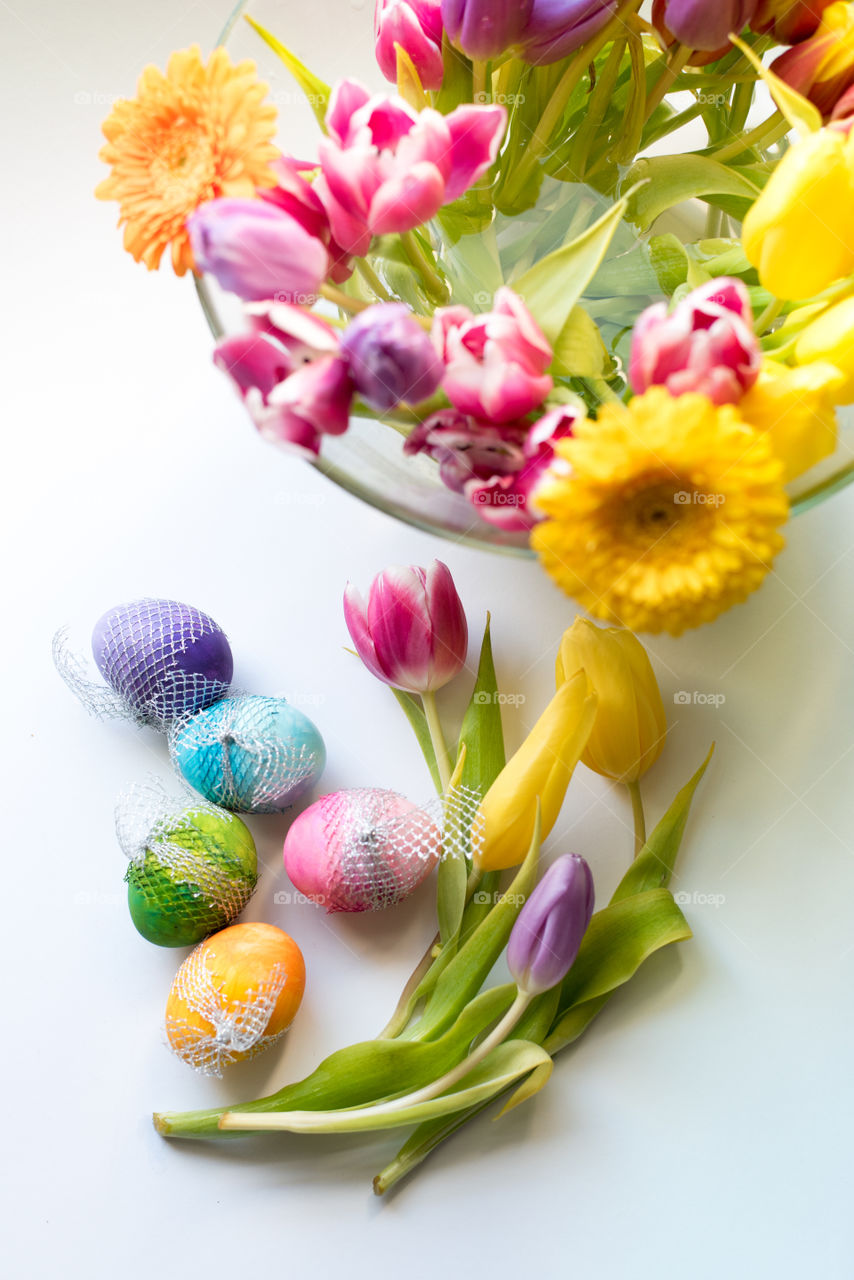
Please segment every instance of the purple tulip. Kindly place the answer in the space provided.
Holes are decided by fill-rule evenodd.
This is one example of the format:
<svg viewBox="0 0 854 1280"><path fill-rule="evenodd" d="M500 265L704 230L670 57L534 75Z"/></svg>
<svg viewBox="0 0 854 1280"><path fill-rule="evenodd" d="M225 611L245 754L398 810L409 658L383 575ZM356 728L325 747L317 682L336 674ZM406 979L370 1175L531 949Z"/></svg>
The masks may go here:
<svg viewBox="0 0 854 1280"><path fill-rule="evenodd" d="M555 62L573 53L604 26L616 11L618 0L535 0L520 47L520 55L526 62L537 65Z"/></svg>
<svg viewBox="0 0 854 1280"><path fill-rule="evenodd" d="M502 287L496 292L492 312L477 316L461 305L442 309L435 313L433 338L446 366L443 388L453 405L463 413L494 423L506 423L523 417L541 404L553 387L553 380L546 372L552 360L552 349L521 298L508 288Z"/></svg>
<svg viewBox="0 0 854 1280"><path fill-rule="evenodd" d="M572 435L576 423L583 414L582 410L571 405L563 405L550 410L529 429L522 449L522 463L513 474L495 474L487 479L472 479L464 487L465 495L475 507L481 519L509 532L529 531L541 518L532 501L536 489L552 462L557 441Z"/></svg>
<svg viewBox="0 0 854 1280"><path fill-rule="evenodd" d="M578 855L563 855L550 867L525 903L512 929L507 950L507 961L510 972L520 991L533 995L543 993L562 981L574 962L593 913L594 903L594 887L591 871L586 861Z"/></svg>
<svg viewBox="0 0 854 1280"><path fill-rule="evenodd" d="M429 107L417 113L400 99L374 94L354 80L341 80L333 89L326 118L327 136L319 144L320 173L313 186L329 217L332 236L345 252L364 257L374 236L409 231L434 217L443 205L458 198L487 171L496 158L508 119L504 107L487 105L462 105L445 116Z"/></svg>
<svg viewBox="0 0 854 1280"><path fill-rule="evenodd" d="M678 41L690 48L711 51L716 51L727 46L729 33L740 33L751 20L759 7L759 0L718 0L715 4L708 0L665 0L664 20L668 29Z"/></svg>
<svg viewBox="0 0 854 1280"><path fill-rule="evenodd" d="M442 31L441 0L376 0L374 25L376 58L383 75L392 83L397 83L397 44L409 55L425 90L441 89L443 78Z"/></svg>
<svg viewBox="0 0 854 1280"><path fill-rule="evenodd" d="M289 215L300 224L307 233L321 242L328 251L330 262L328 277L337 284L345 281L352 274L353 266L351 259L337 243L332 235L328 215L311 182L303 174L317 169L314 162L302 162L291 157L283 156L271 166L278 178L276 187L259 189L259 197Z"/></svg>
<svg viewBox="0 0 854 1280"><path fill-rule="evenodd" d="M197 268L213 275L223 288L249 301L274 298L312 304L329 269L329 256L323 244L292 216L268 201L257 199L224 198L213 200L199 207L186 222Z"/></svg>
<svg viewBox="0 0 854 1280"><path fill-rule="evenodd" d="M494 58L518 46L528 26L534 0L442 0L441 9L442 20L450 40L470 58L482 60Z"/></svg>
<svg viewBox="0 0 854 1280"><path fill-rule="evenodd" d="M524 464L523 442L527 428L525 423L499 426L479 421L452 408L434 413L414 429L404 444L404 453L411 457L423 453L438 462L440 478L449 489L462 493L470 481L490 481L495 476L510 475L520 470Z"/></svg>
<svg viewBox="0 0 854 1280"><path fill-rule="evenodd" d="M467 654L468 632L464 610L449 570L442 562L436 561L426 570L418 567L392 567L377 575L371 584L366 605L357 589L348 583L344 597L345 620L358 654L371 672L385 684L414 693L430 693L449 682L462 668Z"/></svg>
<svg viewBox="0 0 854 1280"><path fill-rule="evenodd" d="M641 314L634 329L630 361L630 380L635 393L640 394L653 385L662 385L674 396L697 391L717 405L737 403L758 379L761 363L761 350L753 329L752 314L747 290L740 280L723 277L711 281L690 293L669 314L665 303L655 304Z"/></svg>
<svg viewBox="0 0 854 1280"><path fill-rule="evenodd" d="M351 376L356 389L366 403L378 410L389 409L404 401L416 403L429 397L438 388L444 373L444 364L437 354L429 336L404 304L387 303L374 305L365 310L348 326L341 343L341 352L349 361Z"/></svg>

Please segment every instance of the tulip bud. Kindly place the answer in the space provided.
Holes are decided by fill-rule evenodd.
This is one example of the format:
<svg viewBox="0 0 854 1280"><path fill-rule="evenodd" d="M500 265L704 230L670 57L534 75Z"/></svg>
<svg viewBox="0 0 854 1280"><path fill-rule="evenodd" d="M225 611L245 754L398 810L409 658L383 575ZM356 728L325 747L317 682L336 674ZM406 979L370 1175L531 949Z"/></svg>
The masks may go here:
<svg viewBox="0 0 854 1280"><path fill-rule="evenodd" d="M596 698L584 673L580 672L560 687L518 751L513 755L486 794L478 812L482 837L480 848L475 851L475 861L480 870L502 870L521 863L529 847L534 833L538 801L540 806L542 838L546 837L557 819L574 769L584 750L594 722Z"/></svg>
<svg viewBox="0 0 854 1280"><path fill-rule="evenodd" d="M773 62L771 69L788 84L815 104L825 117L830 116L840 98L854 83L854 6L841 0L825 9L817 28L811 37L789 49Z"/></svg>
<svg viewBox="0 0 854 1280"><path fill-rule="evenodd" d="M616 11L618 0L535 0L520 45L519 54L527 62L534 65L550 64L572 54L603 27Z"/></svg>
<svg viewBox="0 0 854 1280"><path fill-rule="evenodd" d="M818 26L823 12L834 0L761 0L750 26L755 33L769 33L781 44L793 44L803 40L812 35Z"/></svg>
<svg viewBox="0 0 854 1280"><path fill-rule="evenodd" d="M366 403L379 410L389 409L403 401L416 403L429 397L438 387L444 373L444 365L434 348L429 336L404 305L388 303L371 306L352 321L341 340L341 352L349 361L351 376L356 389Z"/></svg>
<svg viewBox="0 0 854 1280"><path fill-rule="evenodd" d="M731 33L739 34L752 18L759 0L717 0L716 4L705 0L666 0L664 19L668 28L678 41L689 48L714 51L726 46Z"/></svg>
<svg viewBox="0 0 854 1280"><path fill-rule="evenodd" d="M636 394L644 393L651 385L663 385L674 397L694 391L704 395L717 405L736 403L757 379L761 363L761 351L753 329L752 313L746 288L740 281L723 277L711 281L692 292L668 314L666 303L655 304L641 314L634 329L630 365L630 381Z"/></svg>
<svg viewBox="0 0 854 1280"><path fill-rule="evenodd" d="M263 200L230 198L213 200L201 206L186 222L197 268L213 275L222 287L248 301L275 298L287 301L312 302L329 269L329 256L323 244L306 230L298 221L272 204Z"/></svg>
<svg viewBox="0 0 854 1280"><path fill-rule="evenodd" d="M854 270L854 243L850 234L854 209L854 137L830 127L803 137L784 154L763 190L746 215L742 230L743 245L749 261L758 268L761 284L780 299L810 298Z"/></svg>
<svg viewBox="0 0 854 1280"><path fill-rule="evenodd" d="M494 58L508 51L517 45L523 37L535 0L442 0L441 13L445 29L451 41L470 58L482 60Z"/></svg>
<svg viewBox="0 0 854 1280"><path fill-rule="evenodd" d="M425 90L439 90L443 80L442 31L441 0L376 0L374 25L376 58L383 75L392 83L397 83L397 46L401 47L410 58Z"/></svg>
<svg viewBox="0 0 854 1280"><path fill-rule="evenodd" d="M795 358L798 365L808 365L813 362L824 362L836 366L845 376L845 383L836 391L837 403L847 404L854 401L854 323L854 296L835 304L804 328L795 346Z"/></svg>
<svg viewBox="0 0 854 1280"><path fill-rule="evenodd" d="M600 628L585 619L577 618L572 627L564 633L556 664L556 680L559 688L583 670L597 696L596 713L581 761L597 773L623 783L635 782L651 767L663 749L667 726L660 691L645 649L631 632L616 628Z"/></svg>
<svg viewBox="0 0 854 1280"><path fill-rule="evenodd" d="M366 606L358 590L348 583L344 598L345 620L358 654L371 672L380 680L393 687L420 694L433 692L450 681L462 668L467 654L468 632L464 610L449 570L442 562L435 561L427 570L419 567L392 567L377 575L371 585Z"/></svg>
<svg viewBox="0 0 854 1280"><path fill-rule="evenodd" d="M594 903L594 886L590 868L582 857L573 854L562 856L550 867L524 904L512 930L507 949L508 968L520 991L529 995L538 995L561 982L573 964L593 913Z"/></svg>

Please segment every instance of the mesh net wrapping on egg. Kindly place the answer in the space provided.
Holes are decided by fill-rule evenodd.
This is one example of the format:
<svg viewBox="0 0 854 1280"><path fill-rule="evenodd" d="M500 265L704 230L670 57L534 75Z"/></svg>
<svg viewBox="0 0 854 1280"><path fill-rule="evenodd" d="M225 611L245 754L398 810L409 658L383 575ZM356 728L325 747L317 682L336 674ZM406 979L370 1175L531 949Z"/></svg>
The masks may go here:
<svg viewBox="0 0 854 1280"><path fill-rule="evenodd" d="M224 1067L237 1060L253 1057L276 1043L285 1033L286 1027L273 1034L267 1034L267 1027L287 980L285 965L278 963L272 966L262 984L247 991L245 999L237 1002L228 1000L221 982L217 981L206 963L206 957L212 954L208 944L195 949L178 970L172 992L211 1026L209 1030L194 1025L189 1020L171 1016L166 1019L166 1032L171 1049L200 1074L221 1077Z"/></svg>
<svg viewBox="0 0 854 1280"><path fill-rule="evenodd" d="M468 788L457 788L419 808L399 813L389 812L389 797L395 794L374 788L346 791L346 804L329 805L324 811L324 833L327 846L338 849L328 892L338 909L357 911L384 909L402 900L421 880L439 858L469 857L483 838L478 816L479 794Z"/></svg>
<svg viewBox="0 0 854 1280"><path fill-rule="evenodd" d="M316 752L304 743L288 742L277 731L278 710L276 700L233 694L221 706L221 713L214 719L203 716L185 716L170 726L169 745L174 766L181 773L178 755L195 756L202 766L196 785L224 808L255 813L281 812L285 798L317 770Z"/></svg>
<svg viewBox="0 0 854 1280"><path fill-rule="evenodd" d="M193 606L149 597L113 610L107 618L99 656L104 683L90 679L86 661L69 647L68 628L61 628L53 638L53 660L60 675L90 713L100 718L122 718L163 729L177 717L194 713L220 699L228 690L228 683L200 672L184 671L179 656L204 638L221 633L221 628L206 614Z"/></svg>
<svg viewBox="0 0 854 1280"><path fill-rule="evenodd" d="M212 932L239 913L251 897L255 882L247 878L245 869L235 865L235 875L225 875L229 855L219 847L216 860L202 855L216 838L199 826L197 816L211 815L220 823L237 822L233 816L202 800L188 790L180 800L170 796L157 779L132 785L121 797L116 806L115 819L117 839L129 862L126 878L142 895L156 900L165 913L190 911L195 922ZM166 881L158 868L163 868L169 873Z"/></svg>

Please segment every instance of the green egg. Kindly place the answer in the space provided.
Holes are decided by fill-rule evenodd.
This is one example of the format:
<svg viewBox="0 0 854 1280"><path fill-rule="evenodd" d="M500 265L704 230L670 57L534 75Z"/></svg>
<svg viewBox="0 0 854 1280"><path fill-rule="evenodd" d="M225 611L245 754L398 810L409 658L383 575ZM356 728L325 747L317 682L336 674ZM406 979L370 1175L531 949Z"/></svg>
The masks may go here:
<svg viewBox="0 0 854 1280"><path fill-rule="evenodd" d="M254 841L246 825L236 816L209 809L188 809L174 825L165 828L151 841L142 857L130 863L126 876L130 915L140 935L160 946L180 947L193 945L229 924L248 902L257 881L257 859Z"/></svg>

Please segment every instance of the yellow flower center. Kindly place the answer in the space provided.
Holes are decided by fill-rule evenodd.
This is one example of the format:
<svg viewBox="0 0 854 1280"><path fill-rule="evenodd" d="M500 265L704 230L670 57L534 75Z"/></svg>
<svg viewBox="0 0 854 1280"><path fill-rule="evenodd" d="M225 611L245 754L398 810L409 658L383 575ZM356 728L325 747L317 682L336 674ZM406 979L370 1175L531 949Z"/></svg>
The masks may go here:
<svg viewBox="0 0 854 1280"><path fill-rule="evenodd" d="M707 523L710 511L715 505L709 495L696 489L681 485L677 479L646 475L635 479L621 491L611 503L608 518L621 530L624 540L635 548L647 548L671 534L677 527L689 525L695 529Z"/></svg>

